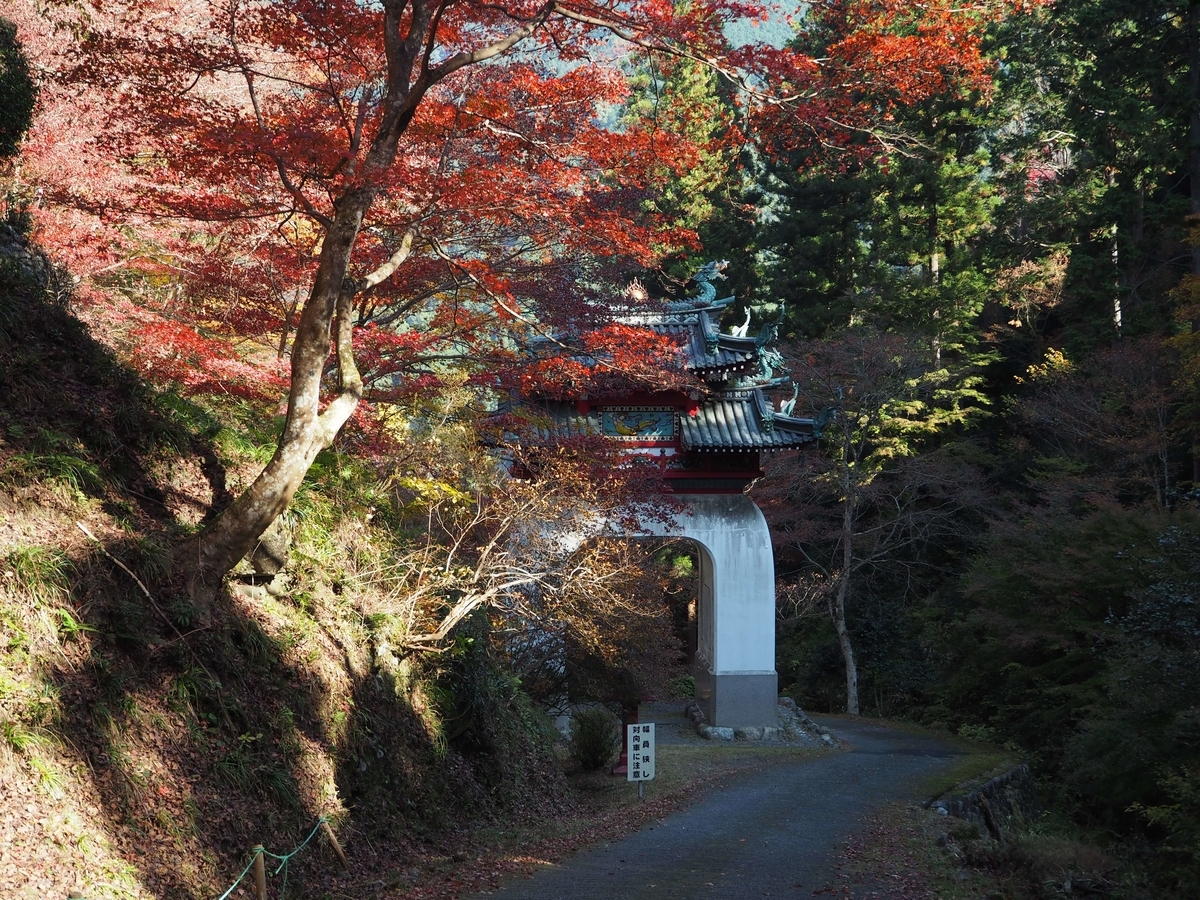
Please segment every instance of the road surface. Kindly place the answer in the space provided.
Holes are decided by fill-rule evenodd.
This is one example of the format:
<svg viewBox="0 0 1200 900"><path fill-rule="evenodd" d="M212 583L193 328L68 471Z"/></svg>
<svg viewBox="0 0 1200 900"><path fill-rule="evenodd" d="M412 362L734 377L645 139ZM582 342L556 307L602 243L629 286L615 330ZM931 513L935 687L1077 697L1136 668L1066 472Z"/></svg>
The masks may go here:
<svg viewBox="0 0 1200 900"><path fill-rule="evenodd" d="M815 718L854 748L847 752L775 766L708 794L704 800L620 840L588 849L526 877L507 878L496 890L471 896L523 900L680 900L734 900L769 897L804 898L832 882L837 851L867 813L886 802L917 796L922 780L948 764L957 751L940 741L858 721Z"/></svg>

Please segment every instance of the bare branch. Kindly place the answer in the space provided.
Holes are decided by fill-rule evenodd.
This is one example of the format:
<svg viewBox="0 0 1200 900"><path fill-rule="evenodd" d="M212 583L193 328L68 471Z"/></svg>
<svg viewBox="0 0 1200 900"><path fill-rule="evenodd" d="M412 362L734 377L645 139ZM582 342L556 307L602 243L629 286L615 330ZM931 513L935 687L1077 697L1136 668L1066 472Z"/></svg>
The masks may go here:
<svg viewBox="0 0 1200 900"><path fill-rule="evenodd" d="M428 79L430 83L439 81L461 68L491 59L503 54L534 33L549 17L553 12L560 11L556 0L552 0L541 8L531 20L505 37L489 45L470 52L461 52L428 71Z"/></svg>
<svg viewBox="0 0 1200 900"><path fill-rule="evenodd" d="M652 41L639 37L627 28L625 23L584 14L559 5L554 11L565 18L606 30L622 40L646 50L696 62L720 74L745 93L771 105L785 105L809 98L816 94L795 94L782 97L773 96L754 87L747 76L729 67L714 57L702 56L665 43Z"/></svg>
<svg viewBox="0 0 1200 900"><path fill-rule="evenodd" d="M416 234L415 229L411 227L405 231L399 247L386 262L371 273L358 280L357 287L359 291L369 290L381 283L395 273L411 254L412 247Z"/></svg>

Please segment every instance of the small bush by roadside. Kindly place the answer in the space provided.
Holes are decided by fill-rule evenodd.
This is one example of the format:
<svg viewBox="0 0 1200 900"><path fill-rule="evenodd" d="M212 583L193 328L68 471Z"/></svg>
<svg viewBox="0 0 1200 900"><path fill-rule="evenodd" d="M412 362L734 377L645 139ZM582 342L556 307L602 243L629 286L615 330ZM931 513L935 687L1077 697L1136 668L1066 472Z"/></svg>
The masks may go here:
<svg viewBox="0 0 1200 900"><path fill-rule="evenodd" d="M597 706L579 710L573 717L568 745L572 761L582 770L586 772L599 770L612 761L621 746L619 723L614 715L604 707Z"/></svg>

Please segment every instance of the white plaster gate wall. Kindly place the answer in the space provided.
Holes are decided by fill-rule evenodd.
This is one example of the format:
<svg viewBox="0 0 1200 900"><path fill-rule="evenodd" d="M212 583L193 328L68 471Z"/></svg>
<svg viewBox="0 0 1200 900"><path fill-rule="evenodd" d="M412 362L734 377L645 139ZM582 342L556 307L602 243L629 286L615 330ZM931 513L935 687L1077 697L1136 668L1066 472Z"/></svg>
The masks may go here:
<svg viewBox="0 0 1200 900"><path fill-rule="evenodd" d="M696 697L710 724L729 727L776 726L778 681L775 666L775 582L772 546L765 516L747 495L692 495L673 495L685 508L670 521L649 523L642 534L691 539L700 547L697 617Z"/></svg>

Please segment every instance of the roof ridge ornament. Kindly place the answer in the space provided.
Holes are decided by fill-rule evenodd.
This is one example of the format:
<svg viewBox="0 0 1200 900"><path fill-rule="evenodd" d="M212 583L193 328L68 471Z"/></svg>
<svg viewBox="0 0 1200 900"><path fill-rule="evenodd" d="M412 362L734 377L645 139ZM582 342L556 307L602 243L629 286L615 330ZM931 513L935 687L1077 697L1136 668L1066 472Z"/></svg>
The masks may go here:
<svg viewBox="0 0 1200 900"><path fill-rule="evenodd" d="M799 387L797 383L792 384L793 389L791 398L781 404L779 412L784 416L791 417L796 403L798 399Z"/></svg>
<svg viewBox="0 0 1200 900"><path fill-rule="evenodd" d="M779 314L775 321L765 323L756 338L755 344L760 351L770 343L777 339L779 329L783 322L786 314L786 301L780 301Z"/></svg>
<svg viewBox="0 0 1200 900"><path fill-rule="evenodd" d="M633 278L624 291L624 295L627 300L640 304L646 302L649 298L649 292L639 278Z"/></svg>
<svg viewBox="0 0 1200 900"><path fill-rule="evenodd" d="M716 287L713 282L717 279L724 280L728 277L723 273L729 264L729 260L715 260L705 263L691 278L698 284L699 290L695 296L678 301L666 303L666 310L673 312L683 312L701 309L712 305L716 300Z"/></svg>
<svg viewBox="0 0 1200 900"><path fill-rule="evenodd" d="M758 379L763 382L770 382L774 380L774 371L784 367L784 360L782 354L778 351L768 347L777 338L779 329L785 319L786 311L786 301L781 301L777 318L773 321L764 323L755 341L755 347L759 363Z"/></svg>
<svg viewBox="0 0 1200 900"><path fill-rule="evenodd" d="M731 336L742 338L747 337L748 330L751 320L751 312L748 306L745 311L746 318L744 323L740 326L732 326L731 331Z"/></svg>
<svg viewBox="0 0 1200 900"><path fill-rule="evenodd" d="M814 421L813 428L814 437L820 439L823 435L824 427L832 421L836 421L839 407L831 406L822 409Z"/></svg>

